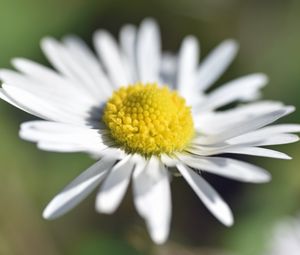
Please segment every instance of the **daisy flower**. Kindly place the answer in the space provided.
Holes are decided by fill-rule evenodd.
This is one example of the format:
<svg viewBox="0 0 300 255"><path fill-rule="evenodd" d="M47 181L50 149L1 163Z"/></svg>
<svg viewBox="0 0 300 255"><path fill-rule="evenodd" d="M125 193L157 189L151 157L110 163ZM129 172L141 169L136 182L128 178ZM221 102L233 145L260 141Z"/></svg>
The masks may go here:
<svg viewBox="0 0 300 255"><path fill-rule="evenodd" d="M300 251L300 216L292 218L294 217L287 218L277 223L272 232L269 238L265 255L283 255L287 254L292 255L298 255Z"/></svg>
<svg viewBox="0 0 300 255"><path fill-rule="evenodd" d="M41 43L42 50L56 71L26 59L15 59L11 62L18 71L0 70L0 77L3 82L0 97L7 102L41 119L24 123L20 127L20 138L37 143L38 149L60 152L86 152L98 160L56 195L44 210L43 217L47 219L54 219L65 214L77 205L102 183L96 197L96 210L101 213L113 213L118 207L131 180L133 188L134 203L138 213L145 221L151 237L158 244L165 242L169 233L171 217L171 200L170 179L176 171L181 175L207 208L219 221L228 226L233 225L233 217L230 209L213 187L202 177L201 172L207 172L245 182L262 183L270 180L270 174L258 166L230 158L233 153L284 159L290 159L286 154L262 147L298 141L298 137L291 133L300 132L300 125L290 124L268 125L294 111L294 107L271 101L253 101L259 97L261 88L269 81L265 75L259 73L244 76L229 82L208 93L207 91L225 70L235 57L238 47L234 40L225 40L199 64L199 45L196 37L188 36L182 41L178 55L162 52L159 29L155 21L146 18L140 26L126 25L120 31L119 43L107 32L103 30L97 31L94 36L94 44L97 56L77 37L66 37L60 42L52 38L44 38ZM220 110L224 105L248 102L227 110Z"/></svg>

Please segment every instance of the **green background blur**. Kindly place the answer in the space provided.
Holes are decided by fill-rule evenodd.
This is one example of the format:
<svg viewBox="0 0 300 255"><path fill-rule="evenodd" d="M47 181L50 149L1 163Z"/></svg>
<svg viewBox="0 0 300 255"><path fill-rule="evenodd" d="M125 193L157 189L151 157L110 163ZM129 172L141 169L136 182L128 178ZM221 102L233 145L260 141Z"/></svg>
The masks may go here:
<svg viewBox="0 0 300 255"><path fill-rule="evenodd" d="M130 189L118 212L110 216L97 214L94 209L94 194L69 214L57 220L48 222L42 219L41 214L46 204L62 187L94 161L84 154L62 154L39 151L33 144L18 139L18 128L20 123L34 118L0 101L0 254L7 255L62 255L119 254L125 255L146 254L165 255L222 254L257 255L262 254L273 224L285 216L295 214L300 211L300 144L285 145L278 148L294 157L292 161L250 158L250 162L254 162L269 170L273 176L272 182L264 185L244 184L206 174L207 179L215 186L232 208L235 216L235 225L231 228L224 227L211 216L185 182L180 178L175 178L172 184L173 206L173 217L170 239L164 246L154 246L148 236L145 225L134 210ZM137 24L146 16L156 17L161 27L163 44L164 49L178 51L181 39L188 34L194 34L199 38L201 45L201 57L225 38L235 38L240 42L241 48L238 56L228 72L223 76L217 85L232 78L254 72L264 72L270 76L270 83L264 90L265 98L283 101L288 104L296 105L300 109L300 0L259 0L249 1L227 0L154 0L150 1L136 0L131 1L113 0L92 1L84 0L55 0L49 1L27 0L0 0L0 67L10 67L10 60L14 57L25 57L47 64L39 48L39 40L48 34L59 38L66 34L76 34L82 37L91 45L91 37L94 30L104 28L116 35L122 24L129 22ZM300 122L300 110L284 119L285 122Z"/></svg>

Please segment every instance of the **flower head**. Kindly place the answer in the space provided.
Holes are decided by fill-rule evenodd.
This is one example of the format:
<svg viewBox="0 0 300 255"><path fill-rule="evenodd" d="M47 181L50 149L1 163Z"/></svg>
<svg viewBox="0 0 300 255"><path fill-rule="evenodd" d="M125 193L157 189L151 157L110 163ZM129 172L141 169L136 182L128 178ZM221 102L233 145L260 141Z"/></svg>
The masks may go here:
<svg viewBox="0 0 300 255"><path fill-rule="evenodd" d="M131 179L133 185L134 201L137 211L145 220L152 239L157 243L164 243L168 237L171 217L170 168L176 168L202 201L215 217L228 226L233 225L233 217L229 207L207 181L201 176L201 172L205 171L237 180L257 183L269 181L270 176L264 169L242 161L230 158L230 154L241 154L288 159L286 154L261 147L298 141L298 137L291 133L300 132L300 125L290 124L269 125L273 122L294 111L294 107L286 106L279 102L267 101L253 101L259 98L260 90L267 82L267 77L263 74L252 74L231 81L209 93L206 92L221 75L232 61L237 51L237 43L232 40L227 40L222 43L199 64L199 46L196 38L190 35L184 39L177 55L161 52L160 36L157 24L152 19L145 19L139 28L128 24L121 29L119 45L108 32L100 30L95 33L94 43L98 58L78 37L65 37L62 43L48 37L42 40L42 49L56 71L26 59L14 59L13 64L18 72L1 69L0 77L3 82L0 97L9 103L25 111L42 119L21 124L20 136L24 139L37 143L38 148L51 151L68 152L85 152L98 158L97 162L86 170L67 186L49 203L42 215L47 219L54 219L66 213L77 205L102 182L96 201L96 211L103 213L112 213L118 208ZM218 109L234 102L249 102L227 110Z"/></svg>
<svg viewBox="0 0 300 255"><path fill-rule="evenodd" d="M139 83L135 85L121 88L113 93L112 97L107 103L104 110L103 120L113 139L122 148L129 153L136 153L150 157L153 155L170 154L183 150L190 141L194 133L193 121L190 108L185 105L185 100L175 92L170 90L167 86L158 87L158 84L141 84Z"/></svg>
<svg viewBox="0 0 300 255"><path fill-rule="evenodd" d="M295 217L291 217L283 219L276 224L272 230L272 232L268 235L267 240L266 251L262 254L269 255L282 255L286 254L293 255L297 255L300 250L300 220L299 216Z"/></svg>

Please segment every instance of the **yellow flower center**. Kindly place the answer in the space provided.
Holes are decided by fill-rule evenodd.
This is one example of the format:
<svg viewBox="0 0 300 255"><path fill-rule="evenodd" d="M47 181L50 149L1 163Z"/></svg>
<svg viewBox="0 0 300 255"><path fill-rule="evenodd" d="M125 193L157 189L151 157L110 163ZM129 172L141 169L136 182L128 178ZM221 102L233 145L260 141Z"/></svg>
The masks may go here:
<svg viewBox="0 0 300 255"><path fill-rule="evenodd" d="M126 151L130 153L138 153L145 156L158 155L165 153L170 154L173 152L183 150L194 134L194 128L190 107L186 107L185 100L174 91L171 91L167 86L160 87L155 83L141 84L143 83L137 83L126 87L122 87L118 90L114 92L112 96L107 103L104 110L103 120L109 130L112 137L116 143Z"/></svg>

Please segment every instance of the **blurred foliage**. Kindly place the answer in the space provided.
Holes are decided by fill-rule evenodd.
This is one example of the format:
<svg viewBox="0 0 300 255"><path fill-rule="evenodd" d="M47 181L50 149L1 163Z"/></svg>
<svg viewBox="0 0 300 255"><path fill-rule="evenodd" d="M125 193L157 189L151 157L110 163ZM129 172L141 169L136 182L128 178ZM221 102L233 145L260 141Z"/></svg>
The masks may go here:
<svg viewBox="0 0 300 255"><path fill-rule="evenodd" d="M0 130L1 134L0 159L0 202L2 206L0 213L0 254L8 255L63 254L81 255L98 254L155 254L160 255L225 254L224 249L238 255L260 255L272 225L282 217L300 210L300 199L299 144L281 146L279 150L286 151L296 159L292 161L282 161L270 159L249 159L272 172L273 178L272 183L261 185L243 184L207 175L209 180L230 204L235 214L236 224L230 229L225 228L210 215L183 180L177 177L172 184L174 206L172 227L170 241L162 247L153 245L148 236L144 224L134 211L130 191L118 212L112 216L98 215L94 210L93 195L65 217L51 222L44 221L41 217L42 209L53 195L70 180L94 161L81 154L60 154L38 151L35 146L18 138L18 126L21 122L34 118L0 101ZM298 96L300 92L300 50L300 2L296 0L256 0L252 1L224 0L155 0L151 1L137 0L128 1L114 0L91 1L87 0L44 1L32 0L0 0L0 67L9 67L9 60L20 55L46 64L39 48L39 42L42 37L51 35L59 38L65 34L74 33L80 35L90 44L93 31L99 28L106 28L116 35L121 25L126 22L139 23L145 15L155 17L161 25L164 49L176 51L182 38L188 34L194 34L200 39L203 56L223 39L230 37L238 39L241 46L240 54L229 71L224 75L217 85L236 76L258 71L268 73L271 82L264 91L264 97L279 100L300 107ZM300 111L285 119L291 122L299 122Z"/></svg>

